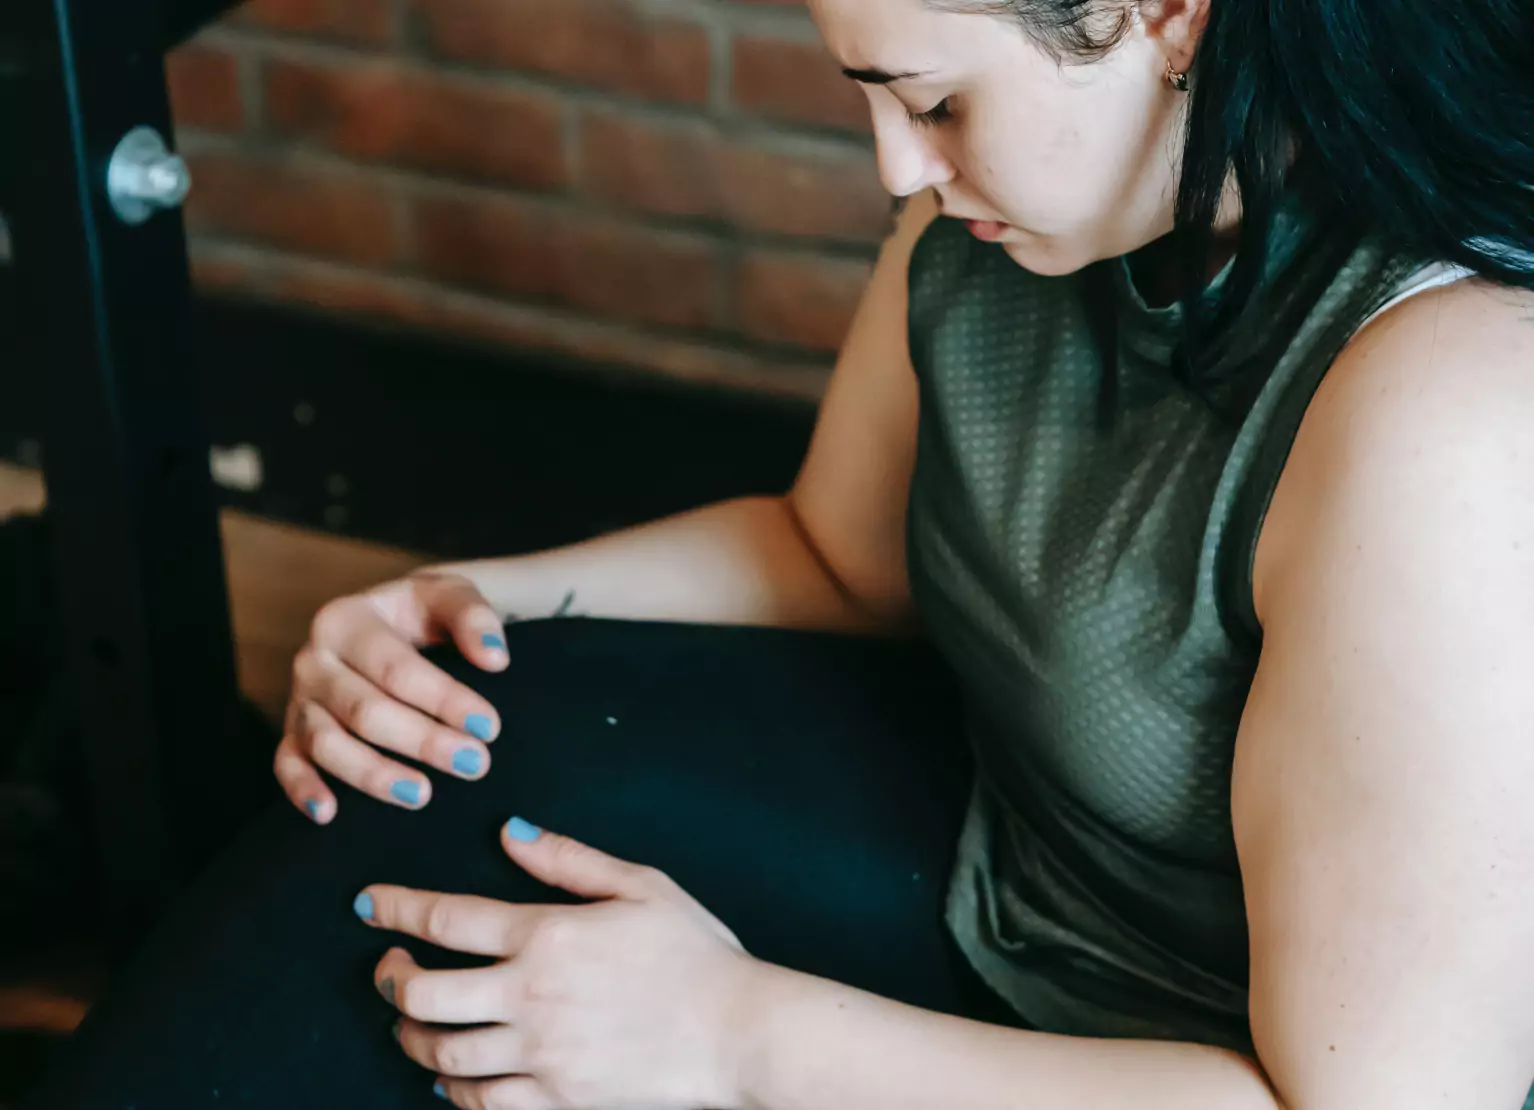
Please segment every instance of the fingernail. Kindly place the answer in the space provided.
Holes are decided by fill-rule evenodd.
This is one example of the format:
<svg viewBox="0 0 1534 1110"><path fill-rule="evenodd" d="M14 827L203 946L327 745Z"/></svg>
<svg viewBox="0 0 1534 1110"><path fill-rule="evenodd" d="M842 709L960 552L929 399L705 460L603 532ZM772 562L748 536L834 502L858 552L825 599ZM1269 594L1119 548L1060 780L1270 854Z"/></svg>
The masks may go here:
<svg viewBox="0 0 1534 1110"><path fill-rule="evenodd" d="M438 1080L434 1085L433 1090L434 1094L441 1099L447 1099L448 1097L444 1084Z"/></svg>
<svg viewBox="0 0 1534 1110"><path fill-rule="evenodd" d="M466 718L464 727L469 734L482 741L489 742L493 739L493 726L489 717L481 714L471 714Z"/></svg>
<svg viewBox="0 0 1534 1110"><path fill-rule="evenodd" d="M304 804L305 810L312 821L318 822L320 810L320 802L314 799L309 799Z"/></svg>
<svg viewBox="0 0 1534 1110"><path fill-rule="evenodd" d="M398 800L412 806L418 805L420 800L420 785L412 780L400 780L393 784L390 791L392 796Z"/></svg>
<svg viewBox="0 0 1534 1110"><path fill-rule="evenodd" d="M484 646L491 649L501 651L506 651L507 649L505 640L499 635L491 633L487 633L482 636L481 641Z"/></svg>
<svg viewBox="0 0 1534 1110"><path fill-rule="evenodd" d="M374 918L375 909L373 900L370 894L364 892L357 895L354 901L353 908L358 917L364 920L370 921Z"/></svg>
<svg viewBox="0 0 1534 1110"><path fill-rule="evenodd" d="M459 774L469 776L476 775L480 772L482 765L482 759L479 751L472 749L460 749L454 753L452 760L452 769Z"/></svg>
<svg viewBox="0 0 1534 1110"><path fill-rule="evenodd" d="M395 1005L395 984L392 977L386 977L379 983L379 990L382 995L391 1005Z"/></svg>
<svg viewBox="0 0 1534 1110"><path fill-rule="evenodd" d="M541 834L541 830L537 827L519 817L513 817L507 822L506 829L512 839L522 842L532 842L537 840Z"/></svg>
<svg viewBox="0 0 1534 1110"><path fill-rule="evenodd" d="M396 1021L391 1027L391 1034L397 1042L402 1042L402 1021Z"/></svg>

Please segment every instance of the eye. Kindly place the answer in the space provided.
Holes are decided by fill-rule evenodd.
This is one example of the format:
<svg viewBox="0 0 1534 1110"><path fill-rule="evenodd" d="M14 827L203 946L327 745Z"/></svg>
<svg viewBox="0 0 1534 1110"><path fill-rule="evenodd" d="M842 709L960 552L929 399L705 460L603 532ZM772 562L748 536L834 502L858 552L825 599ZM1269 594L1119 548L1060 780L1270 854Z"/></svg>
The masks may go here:
<svg viewBox="0 0 1534 1110"><path fill-rule="evenodd" d="M925 127L936 126L952 119L951 98L945 98L928 111L918 113L907 111L908 117L913 124L919 127Z"/></svg>

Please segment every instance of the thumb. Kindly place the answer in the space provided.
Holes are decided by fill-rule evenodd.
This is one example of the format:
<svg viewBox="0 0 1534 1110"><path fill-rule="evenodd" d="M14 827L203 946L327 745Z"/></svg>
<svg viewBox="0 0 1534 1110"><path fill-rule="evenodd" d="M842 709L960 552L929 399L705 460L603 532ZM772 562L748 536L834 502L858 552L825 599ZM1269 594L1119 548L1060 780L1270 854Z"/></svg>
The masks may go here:
<svg viewBox="0 0 1534 1110"><path fill-rule="evenodd" d="M513 817L502 829L502 845L508 856L533 877L547 884L590 899L624 898L637 900L651 892L647 880L650 869L616 858L574 839L542 830L519 817Z"/></svg>
<svg viewBox="0 0 1534 1110"><path fill-rule="evenodd" d="M498 671L505 669L509 660L502 621L473 582L461 575L440 573L419 575L423 590L423 600L432 625L448 634L465 658L483 670Z"/></svg>

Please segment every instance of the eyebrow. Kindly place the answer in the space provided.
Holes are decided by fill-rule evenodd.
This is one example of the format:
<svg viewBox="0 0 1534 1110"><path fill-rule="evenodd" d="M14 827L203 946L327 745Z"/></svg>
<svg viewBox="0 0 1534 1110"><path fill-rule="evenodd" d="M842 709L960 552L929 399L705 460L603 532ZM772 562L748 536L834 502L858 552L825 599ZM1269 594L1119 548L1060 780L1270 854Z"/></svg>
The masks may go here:
<svg viewBox="0 0 1534 1110"><path fill-rule="evenodd" d="M885 85L904 80L925 76L925 73L915 72L908 72L892 73L877 69L863 69L844 67L842 71L845 76L860 83L876 85Z"/></svg>

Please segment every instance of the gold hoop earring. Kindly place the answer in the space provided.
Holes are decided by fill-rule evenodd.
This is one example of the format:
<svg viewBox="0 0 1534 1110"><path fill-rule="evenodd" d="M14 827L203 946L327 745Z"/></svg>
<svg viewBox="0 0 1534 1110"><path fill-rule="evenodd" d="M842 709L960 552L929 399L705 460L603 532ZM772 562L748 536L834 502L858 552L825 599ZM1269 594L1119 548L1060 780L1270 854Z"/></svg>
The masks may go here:
<svg viewBox="0 0 1534 1110"><path fill-rule="evenodd" d="M1187 92L1189 88L1188 75L1184 72L1176 71L1169 59L1166 64L1165 79L1172 88L1180 92Z"/></svg>

